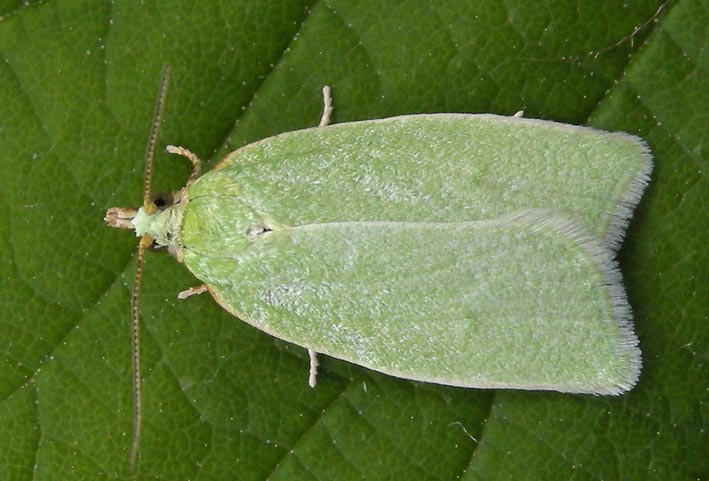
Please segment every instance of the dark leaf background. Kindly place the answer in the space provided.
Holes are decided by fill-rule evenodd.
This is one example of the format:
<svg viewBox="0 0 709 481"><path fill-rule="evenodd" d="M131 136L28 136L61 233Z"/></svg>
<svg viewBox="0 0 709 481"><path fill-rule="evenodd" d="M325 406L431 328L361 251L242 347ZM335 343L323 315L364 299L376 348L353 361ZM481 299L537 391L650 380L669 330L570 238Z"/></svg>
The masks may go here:
<svg viewBox="0 0 709 481"><path fill-rule="evenodd" d="M168 255L148 255L144 281L143 316L144 428L137 479L250 480L500 480L690 480L707 479L707 350L709 194L705 175L709 125L709 14L706 1L671 1L657 19L631 35L657 12L661 0L423 1L200 1L1 1L0 5L0 480L129 479L128 457L132 419L129 302L137 240L129 233L108 229L101 220L107 207L140 204L146 140L162 66L169 63L173 73L159 142L188 146L212 167L223 154L252 140L317 124L321 108L321 86L332 85L336 122L427 112L491 112L510 115L522 108L527 116L626 131L646 138L656 156L653 180L633 220L619 257L643 352L644 370L635 390L615 398L536 392L466 390L395 379L324 357L317 389L308 389L306 351L276 340L225 314L208 295L177 302L175 293L198 282ZM190 169L185 161L159 153L154 186L168 191L182 186Z"/></svg>

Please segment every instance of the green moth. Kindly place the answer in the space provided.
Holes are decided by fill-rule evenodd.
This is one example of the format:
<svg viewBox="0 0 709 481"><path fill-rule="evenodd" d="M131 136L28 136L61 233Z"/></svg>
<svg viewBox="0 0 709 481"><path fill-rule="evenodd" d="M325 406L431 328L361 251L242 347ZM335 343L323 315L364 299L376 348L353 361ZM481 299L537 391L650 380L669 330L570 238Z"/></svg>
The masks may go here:
<svg viewBox="0 0 709 481"><path fill-rule="evenodd" d="M643 140L630 135L525 118L461 114L413 115L327 126L331 107L327 89L321 127L282 134L243 147L227 155L213 170L199 177L199 159L184 148L169 146L167 150L190 159L195 169L186 186L159 209L149 198L152 158L168 77L165 70L149 144L144 199L141 209L110 208L105 219L113 227L133 229L139 237L138 275L142 269L144 248L163 245L204 284L180 293L180 298L206 291L229 313L265 332L308 349L311 361L310 382L314 386L318 352L401 378L465 387L504 388L615 395L631 389L639 377L641 358L622 281L614 257L636 204L649 180L653 162ZM134 459L140 427L140 393L138 331L139 274L133 293L135 412Z"/></svg>

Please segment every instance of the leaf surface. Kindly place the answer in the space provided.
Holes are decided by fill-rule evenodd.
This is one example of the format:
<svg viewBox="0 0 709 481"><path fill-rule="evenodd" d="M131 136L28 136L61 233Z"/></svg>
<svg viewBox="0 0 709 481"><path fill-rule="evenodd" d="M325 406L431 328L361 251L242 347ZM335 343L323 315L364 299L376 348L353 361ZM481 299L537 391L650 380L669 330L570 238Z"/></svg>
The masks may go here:
<svg viewBox="0 0 709 481"><path fill-rule="evenodd" d="M333 87L336 122L415 113L454 112L513 114L625 131L646 138L656 158L652 181L633 219L619 258L643 353L644 368L635 390L616 398L534 392L468 390L397 380L332 359L323 359L317 389L307 388L307 354L301 349L276 340L230 317L206 295L178 303L176 293L197 282L168 255L148 255L143 295L144 421L138 479L407 479L411 480L546 479L706 479L707 328L708 285L706 148L709 129L707 6L700 2L670 2L658 19L619 45L658 10L658 0L620 2L427 2L329 1L153 2L68 0L0 3L0 304L2 308L0 337L0 480L127 479L132 417L129 308L136 238L104 227L102 217L108 206L131 206L141 201L143 155L161 69L170 63L173 73L159 143L188 146L211 166L233 148L270 135L317 124L323 84ZM191 170L183 161L159 154L153 184L166 190L180 188Z"/></svg>

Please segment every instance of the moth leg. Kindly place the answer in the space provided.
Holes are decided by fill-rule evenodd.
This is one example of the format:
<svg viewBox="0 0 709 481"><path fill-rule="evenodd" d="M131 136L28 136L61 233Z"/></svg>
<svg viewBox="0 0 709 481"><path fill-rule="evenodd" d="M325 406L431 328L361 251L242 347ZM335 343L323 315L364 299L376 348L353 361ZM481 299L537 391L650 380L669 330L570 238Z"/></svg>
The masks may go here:
<svg viewBox="0 0 709 481"><path fill-rule="evenodd" d="M308 352L310 365L309 370L309 376L308 383L311 388L313 388L316 386L317 370L318 365L317 354L314 350L307 349Z"/></svg>
<svg viewBox="0 0 709 481"><path fill-rule="evenodd" d="M192 163L193 169L192 173L188 179L185 187L188 187L193 184L195 180L199 177L201 162L199 158L193 153L187 149L178 146L170 145L166 145L166 151L170 153L182 156L186 158Z"/></svg>
<svg viewBox="0 0 709 481"><path fill-rule="evenodd" d="M330 117L333 109L332 104L332 99L330 93L330 89L327 85L322 88L323 98L323 102L324 106L323 109L323 113L319 125L319 127L327 126L330 122Z"/></svg>
<svg viewBox="0 0 709 481"><path fill-rule="evenodd" d="M194 295L198 295L208 291L207 284L202 284L195 287L191 287L178 293L178 299L183 300Z"/></svg>

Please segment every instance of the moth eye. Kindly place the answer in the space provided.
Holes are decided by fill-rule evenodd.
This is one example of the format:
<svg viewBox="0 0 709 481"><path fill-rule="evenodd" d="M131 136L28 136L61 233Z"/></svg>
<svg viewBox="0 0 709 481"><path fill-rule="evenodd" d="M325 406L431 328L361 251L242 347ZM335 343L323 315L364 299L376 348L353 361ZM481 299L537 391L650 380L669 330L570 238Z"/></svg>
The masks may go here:
<svg viewBox="0 0 709 481"><path fill-rule="evenodd" d="M153 241L153 242L148 249L152 252L162 252L167 251L167 246L160 245L155 241Z"/></svg>
<svg viewBox="0 0 709 481"><path fill-rule="evenodd" d="M174 201L173 196L169 194L163 193L156 193L151 196L151 200L158 209L158 210L163 211L172 205L173 205Z"/></svg>

